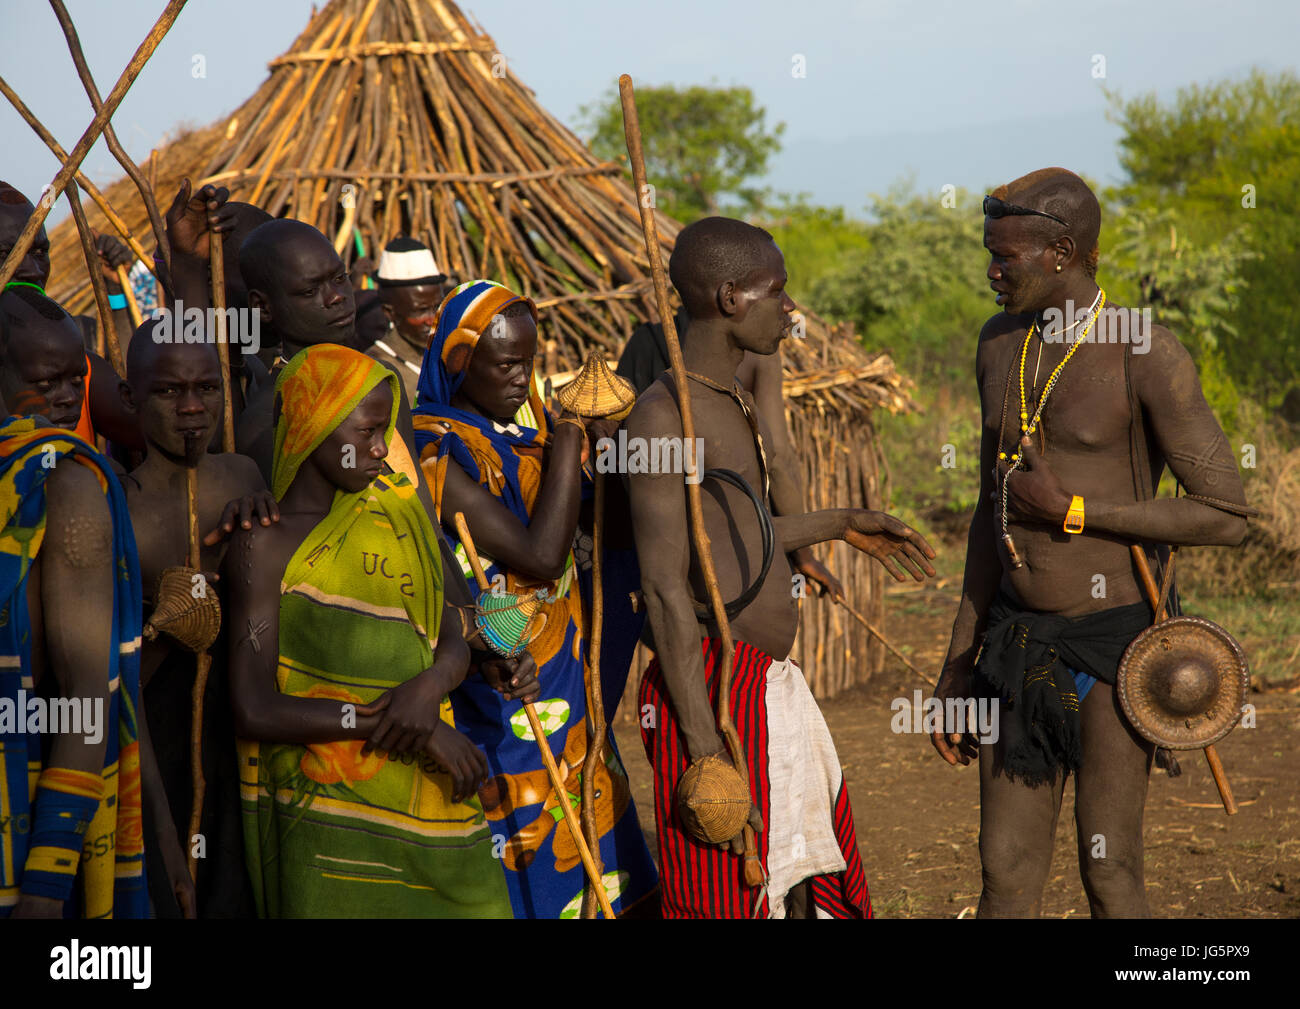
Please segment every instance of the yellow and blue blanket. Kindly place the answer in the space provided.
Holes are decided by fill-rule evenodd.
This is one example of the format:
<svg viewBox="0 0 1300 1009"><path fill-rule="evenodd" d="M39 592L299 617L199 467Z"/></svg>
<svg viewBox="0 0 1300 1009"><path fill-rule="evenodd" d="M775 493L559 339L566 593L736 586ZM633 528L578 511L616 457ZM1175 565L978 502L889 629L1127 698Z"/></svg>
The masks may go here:
<svg viewBox="0 0 1300 1009"><path fill-rule="evenodd" d="M42 765L41 733L28 731L28 719L0 720L0 917L8 916L23 892L51 896L62 893L74 872L82 884L78 899L65 903L69 914L76 906L85 917L147 917L148 905L143 856L139 748L137 724L142 596L136 547L124 495L107 459L69 431L37 426L34 420L10 417L0 429L0 593L0 698L13 703L36 694L31 657L33 629L27 603L27 579L44 541L46 516L45 478L68 460L94 472L109 504L113 522L114 591L111 665L105 672L109 688L104 766L99 777Z"/></svg>

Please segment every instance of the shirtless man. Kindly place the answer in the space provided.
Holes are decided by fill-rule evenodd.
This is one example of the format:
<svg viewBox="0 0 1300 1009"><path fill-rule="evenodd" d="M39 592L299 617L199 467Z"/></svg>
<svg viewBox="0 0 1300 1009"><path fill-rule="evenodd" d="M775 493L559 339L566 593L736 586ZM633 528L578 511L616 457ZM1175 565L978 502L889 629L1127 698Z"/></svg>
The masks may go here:
<svg viewBox="0 0 1300 1009"><path fill-rule="evenodd" d="M801 468L790 436L783 393L783 372L781 352L765 356L746 351L736 374L736 380L753 398L758 411L772 432L772 440L767 446L771 463L771 507L774 515L799 514L805 509ZM647 323L634 330L620 358L617 373L631 381L639 394L645 391L669 365L667 348L661 323ZM805 547L790 553L789 558L793 570L819 586L822 594L836 599L844 596L843 584L813 555L811 548ZM679 337L685 343L689 317L683 308L678 310L676 321Z"/></svg>
<svg viewBox="0 0 1300 1009"><path fill-rule="evenodd" d="M124 404L137 418L147 446L146 460L123 479L139 552L146 620L154 603L153 596L163 569L185 563L187 550L186 473L189 462L197 463L199 529L206 531L221 523L234 524L225 503L267 491L254 462L236 453L216 454L203 451L221 425L222 405L220 362L215 344L159 343L152 338L154 322L144 323L128 352L128 380L120 384ZM224 658L229 626L224 620L221 635L209 650L214 656L204 707L205 814L200 827L206 856L199 860L198 907L205 916L230 916L251 913L251 898L246 889L237 769ZM188 830L191 803L190 716L195 656L164 634L142 646L141 681L149 711L151 735L176 829L182 837ZM210 536L201 551L201 571L219 571L226 543L210 544ZM156 913L166 916L166 895L154 886Z"/></svg>
<svg viewBox="0 0 1300 1009"><path fill-rule="evenodd" d="M87 378L87 358L83 347L81 331L75 320L54 301L27 287L14 287L0 295L0 325L3 329L4 359L0 372L0 392L14 413L26 416L40 414L56 427L74 431L80 422Z"/></svg>
<svg viewBox="0 0 1300 1009"><path fill-rule="evenodd" d="M306 347L320 343L355 345L355 299L348 273L329 240L311 225L288 219L275 219L258 226L242 243L239 254L240 271L248 290L249 307L259 313L263 343L281 346L280 362L286 361ZM272 382L252 392L236 429L236 449L256 461L265 481L270 482L274 424L272 416L273 386ZM406 446L414 445L409 405L404 400L399 405L397 432ZM272 380L282 365L278 362L272 369Z"/></svg>
<svg viewBox="0 0 1300 1009"><path fill-rule="evenodd" d="M971 735L936 731L931 740L943 759L954 766L978 757L981 791L982 917L1021 917L1038 915L1067 773L1074 770L1080 871L1094 917L1141 917L1149 914L1143 879L1142 818L1152 747L1126 723L1113 685L1118 661L1129 641L1152 620L1135 576L1129 544L1237 544L1245 533L1244 495L1230 446L1202 394L1193 361L1172 333L1126 310L1106 311L1096 279L1100 209L1094 194L1073 172L1043 169L997 189L985 202L984 244L991 257L987 275L1002 311L985 322L975 358L983 418L980 500L972 519L962 595L936 697L1002 697L999 739L979 746ZM1042 738L1043 723L1021 724L1036 697L1063 714L1058 723L1076 729L1075 747L1054 741L1047 751L1028 745L1028 737ZM1151 462L1148 473L1130 456L1131 402L1138 403ZM1166 464L1190 496L1152 500ZM1037 689L1023 675L1025 664L1048 665L1052 680ZM1097 834L1106 839L1105 857L1091 857ZM1088 635L1087 655L1080 655L1079 636ZM1017 629L1027 629L1028 650Z"/></svg>
<svg viewBox="0 0 1300 1009"><path fill-rule="evenodd" d="M764 499L765 475L751 424L752 401L732 388L745 350L772 356L791 327L795 303L787 296L784 257L767 232L735 220L708 217L682 230L670 261L670 275L692 320L684 352L697 438L703 438L703 466L734 471L753 489L763 514L739 488L706 476L701 487L705 522L724 600L733 600L759 576L763 520L774 527L775 549L770 569L754 597L729 620L736 645L731 704L748 763L753 806L748 822L759 834L759 854L770 883L765 897L743 883L740 832L720 852L686 834L673 795L686 766L724 750L713 712L719 633L711 617L699 617L692 601L708 599L692 541L682 474L631 475L629 494L650 630L657 658L642 681L641 710L654 709L653 725L642 732L655 770L655 795L666 917L747 916L758 913L863 917L871 910L853 834L851 812L832 744L798 667L787 659L795 636L798 615L786 553L817 542L842 539L874 556L899 580L905 567L919 580L934 572L927 560L935 555L919 534L887 514L857 509L772 516ZM681 415L669 375L663 377L641 397L626 423L629 439L681 438ZM822 815L810 816L798 795L820 795ZM761 415L753 421L766 444L771 432ZM795 836L808 840L796 854L786 841Z"/></svg>
<svg viewBox="0 0 1300 1009"><path fill-rule="evenodd" d="M142 443L131 419L122 408L117 392L118 377L109 362L92 351L83 351L89 377L88 388L84 389L85 402L90 408L88 421L84 423L80 432L83 438L99 434L124 447L141 448ZM29 201L6 183L0 182L0 262L6 257L35 209ZM43 295L50 276L49 240L42 226L8 288L25 286ZM129 320L119 324L119 333L130 334ZM95 320L88 320L79 327L79 336L84 337L85 325L93 324ZM116 319L126 320L125 310L113 312Z"/></svg>

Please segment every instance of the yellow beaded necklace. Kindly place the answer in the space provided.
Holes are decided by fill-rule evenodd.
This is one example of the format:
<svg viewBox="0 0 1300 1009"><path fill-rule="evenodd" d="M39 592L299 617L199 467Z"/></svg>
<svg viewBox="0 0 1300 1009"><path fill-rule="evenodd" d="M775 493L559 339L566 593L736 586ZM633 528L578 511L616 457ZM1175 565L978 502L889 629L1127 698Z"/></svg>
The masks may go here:
<svg viewBox="0 0 1300 1009"><path fill-rule="evenodd" d="M1024 374L1028 348L1037 329L1037 320L1031 323L1021 348L1019 364L1020 426L1022 436L1033 436L1040 422L1043 410L1051 392L1065 366L1088 337L1089 332L1104 308L1106 297L1104 290L1099 289L1097 307L1078 338L1048 378L1032 418L1028 414L1024 380ZM1017 450L1010 456L1010 464L1002 480L1001 497L1001 521L1002 537L1012 568L1019 569L1022 564L1008 529L1008 481L1023 461L1017 438ZM1007 460L1007 454L1001 445L1002 433L1000 429L998 459ZM1004 395L1003 420L1005 421L1005 399Z"/></svg>
<svg viewBox="0 0 1300 1009"><path fill-rule="evenodd" d="M1088 321L1080 335L1062 360L1053 371L1046 382L1043 393L1038 402L1032 420L1027 411L1027 401L1024 382L1024 376L1028 348L1037 329L1037 319L1032 323L1023 342L1019 362L1019 382L1021 431L1022 435L1034 435L1049 395L1067 363L1086 340L1089 332L1104 308L1106 297L1104 289L1100 289L1099 303L1095 312ZM1012 454L1011 459L1013 464L1020 462L1020 456L1017 452ZM1007 460L1006 452L999 450L999 459Z"/></svg>

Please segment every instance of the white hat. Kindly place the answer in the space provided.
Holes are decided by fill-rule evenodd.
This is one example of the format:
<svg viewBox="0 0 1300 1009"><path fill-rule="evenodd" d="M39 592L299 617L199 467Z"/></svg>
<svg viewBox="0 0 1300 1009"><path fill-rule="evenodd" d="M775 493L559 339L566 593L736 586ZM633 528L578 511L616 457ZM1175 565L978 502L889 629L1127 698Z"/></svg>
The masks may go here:
<svg viewBox="0 0 1300 1009"><path fill-rule="evenodd" d="M376 276L380 287L412 286L422 284L438 284L446 279L438 267L430 249L415 239L407 237L398 237L391 241L382 252Z"/></svg>

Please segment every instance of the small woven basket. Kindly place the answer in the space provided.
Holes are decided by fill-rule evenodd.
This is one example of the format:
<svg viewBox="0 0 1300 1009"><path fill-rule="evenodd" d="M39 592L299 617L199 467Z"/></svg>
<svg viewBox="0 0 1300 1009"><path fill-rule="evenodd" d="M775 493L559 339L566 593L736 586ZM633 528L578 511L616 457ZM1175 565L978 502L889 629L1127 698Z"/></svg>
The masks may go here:
<svg viewBox="0 0 1300 1009"><path fill-rule="evenodd" d="M190 651L197 653L207 650L218 636L221 626L220 602L214 590L205 581L195 582L195 576L203 577L197 569L181 566L165 568L161 574L155 596L156 605L143 630L143 637L152 641L161 633L165 633Z"/></svg>
<svg viewBox="0 0 1300 1009"><path fill-rule="evenodd" d="M733 766L718 754L712 754L691 764L680 780L677 789L678 810L688 831L699 840L712 844L728 841L739 833L747 822L752 803L748 787Z"/></svg>
<svg viewBox="0 0 1300 1009"><path fill-rule="evenodd" d="M536 595L520 596L513 593L495 593L489 589L480 593L475 610L475 623L483 638L494 651L503 656L518 657L545 625L545 614L541 612L540 603Z"/></svg>

